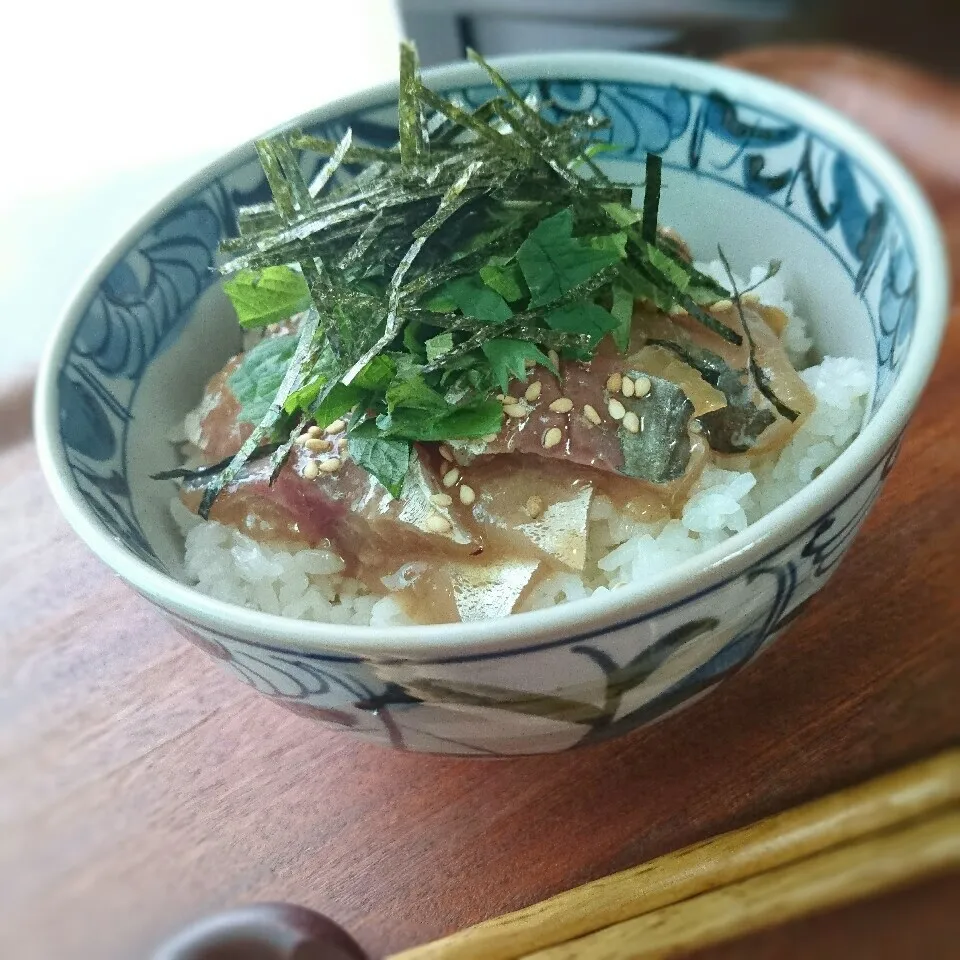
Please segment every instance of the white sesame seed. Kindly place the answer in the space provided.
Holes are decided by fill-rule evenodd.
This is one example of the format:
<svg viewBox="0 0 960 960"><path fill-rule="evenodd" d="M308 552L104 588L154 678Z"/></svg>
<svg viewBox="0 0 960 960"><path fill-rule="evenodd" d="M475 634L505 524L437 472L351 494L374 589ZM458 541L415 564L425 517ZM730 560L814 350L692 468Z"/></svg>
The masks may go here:
<svg viewBox="0 0 960 960"><path fill-rule="evenodd" d="M573 407L573 402L569 398L561 397L550 403L549 408L552 412L564 414L570 412Z"/></svg>
<svg viewBox="0 0 960 960"><path fill-rule="evenodd" d="M338 471L342 465L341 460L337 457L332 457L323 461L319 465L319 470L324 473L334 473Z"/></svg>
<svg viewBox="0 0 960 960"><path fill-rule="evenodd" d="M606 389L612 393L616 393L620 391L622 384L622 376L618 371L609 376L606 382Z"/></svg>
<svg viewBox="0 0 960 960"><path fill-rule="evenodd" d="M319 475L319 469L318 464L314 461L310 461L303 467L303 477L308 480L315 480Z"/></svg>
<svg viewBox="0 0 960 960"><path fill-rule="evenodd" d="M486 443L493 443L497 438L497 434L490 434L482 436L482 440Z"/></svg>
<svg viewBox="0 0 960 960"><path fill-rule="evenodd" d="M311 438L315 438L321 436L322 432L319 426L315 425L311 425L307 430L307 435Z"/></svg>
<svg viewBox="0 0 960 960"><path fill-rule="evenodd" d="M733 301L729 299L723 299L714 303L710 308L711 310L724 311L728 310L733 307Z"/></svg>
<svg viewBox="0 0 960 960"><path fill-rule="evenodd" d="M635 434L639 432L640 426L640 422L637 414L632 411L628 411L623 417L622 424L625 429L631 433Z"/></svg>
<svg viewBox="0 0 960 960"><path fill-rule="evenodd" d="M624 406L619 400L612 398L608 404L608 412L613 419L619 421L625 416L626 411Z"/></svg>
<svg viewBox="0 0 960 960"><path fill-rule="evenodd" d="M524 398L528 403L532 403L539 399L542 388L542 383L538 380L530 384L527 388L524 394Z"/></svg>
<svg viewBox="0 0 960 960"><path fill-rule="evenodd" d="M448 447L441 445L439 448L439 452L442 458L449 462L454 462L454 456L452 452Z"/></svg>
<svg viewBox="0 0 960 960"><path fill-rule="evenodd" d="M624 397L633 397L635 390L635 382L629 377L624 376L622 381L621 388L621 392Z"/></svg>
<svg viewBox="0 0 960 960"><path fill-rule="evenodd" d="M508 417L515 418L523 418L527 416L529 411L525 405L516 403L503 406L504 412Z"/></svg>
<svg viewBox="0 0 960 960"><path fill-rule="evenodd" d="M460 474L458 469L454 468L444 473L442 480L444 487L450 488L456 484L459 479Z"/></svg>
<svg viewBox="0 0 960 960"><path fill-rule="evenodd" d="M295 438L295 443L300 446L304 447L310 438L307 433L303 433Z"/></svg>
<svg viewBox="0 0 960 960"><path fill-rule="evenodd" d="M513 405L518 402L517 398L511 395L507 394L500 397L500 401L504 406Z"/></svg>
<svg viewBox="0 0 960 960"><path fill-rule="evenodd" d="M346 427L345 421L341 419L337 419L331 423L326 427L324 432L328 434L333 434L341 432Z"/></svg>
<svg viewBox="0 0 960 960"><path fill-rule="evenodd" d="M502 393L500 393L496 395L496 399L500 402L502 403L506 401L506 395Z"/></svg>
<svg viewBox="0 0 960 960"><path fill-rule="evenodd" d="M436 506L441 507L448 507L454 502L450 495L442 493L432 494L430 498L431 502Z"/></svg>
<svg viewBox="0 0 960 960"><path fill-rule="evenodd" d="M342 453L347 449L348 445L348 441L346 437L340 437L337 441L337 450Z"/></svg>
<svg viewBox="0 0 960 960"><path fill-rule="evenodd" d="M740 298L742 303L746 304L755 305L760 303L761 299L759 295L752 291L750 292L745 292Z"/></svg>
<svg viewBox="0 0 960 960"><path fill-rule="evenodd" d="M559 444L562 439L562 432L558 427L554 427L547 430L543 436L542 441L542 445L545 449L549 449Z"/></svg>
<svg viewBox="0 0 960 960"><path fill-rule="evenodd" d="M525 506L525 510L530 517L534 519L538 518L543 513L543 501L541 497L534 495L527 500Z"/></svg>
<svg viewBox="0 0 960 960"><path fill-rule="evenodd" d="M583 408L583 413L587 420L596 425L598 425L602 422L602 418L594 407L587 403Z"/></svg>
<svg viewBox="0 0 960 960"><path fill-rule="evenodd" d="M452 525L448 519L436 513L431 513L426 519L425 523L426 531L434 533L447 533L452 529Z"/></svg>
<svg viewBox="0 0 960 960"><path fill-rule="evenodd" d="M328 451L332 448L332 444L329 440L320 438L313 437L308 439L305 444L306 449L312 452L323 452Z"/></svg>
<svg viewBox="0 0 960 960"><path fill-rule="evenodd" d="M641 376L636 379L635 384L635 397L641 399L647 396L650 392L652 385L649 377Z"/></svg>
<svg viewBox="0 0 960 960"><path fill-rule="evenodd" d="M559 356L556 350L550 349L548 352L548 357L553 367L559 370L559 365L560 361Z"/></svg>
<svg viewBox="0 0 960 960"><path fill-rule="evenodd" d="M459 496L461 503L468 506L474 503L476 497L474 489L468 485L464 484L459 489Z"/></svg>

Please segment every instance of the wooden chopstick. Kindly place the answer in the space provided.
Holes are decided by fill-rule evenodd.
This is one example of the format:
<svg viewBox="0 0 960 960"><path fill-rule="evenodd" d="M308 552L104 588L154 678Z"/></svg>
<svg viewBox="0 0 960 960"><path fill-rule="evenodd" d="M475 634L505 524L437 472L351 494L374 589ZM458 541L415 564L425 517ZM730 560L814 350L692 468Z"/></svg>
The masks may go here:
<svg viewBox="0 0 960 960"><path fill-rule="evenodd" d="M811 913L890 890L922 878L960 868L960 807L898 828L888 834L875 835L613 925L587 936L525 955L524 960L661 960L739 937Z"/></svg>
<svg viewBox="0 0 960 960"><path fill-rule="evenodd" d="M478 924L447 937L394 955L390 960L513 960L741 881L889 829L960 803L960 749L952 749L938 756L742 828L560 894L528 908Z"/></svg>

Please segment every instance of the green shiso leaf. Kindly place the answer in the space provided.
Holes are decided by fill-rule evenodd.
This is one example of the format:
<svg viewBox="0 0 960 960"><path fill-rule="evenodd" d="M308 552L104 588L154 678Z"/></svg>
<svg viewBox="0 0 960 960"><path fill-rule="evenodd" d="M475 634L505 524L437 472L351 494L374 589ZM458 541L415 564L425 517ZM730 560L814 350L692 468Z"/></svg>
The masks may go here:
<svg viewBox="0 0 960 960"><path fill-rule="evenodd" d="M309 289L303 276L286 266L267 266L260 271L242 271L224 282L223 289L235 309L240 325L249 329L268 325L288 318L306 309L311 301Z"/></svg>
<svg viewBox="0 0 960 960"><path fill-rule="evenodd" d="M503 410L502 404L495 400L490 400L456 407L439 416L432 410L408 408L398 408L391 414L383 414L377 418L377 426L387 436L404 438L413 441L429 442L450 439L474 439L499 432L502 424Z"/></svg>
<svg viewBox="0 0 960 960"><path fill-rule="evenodd" d="M258 425L267 414L277 394L297 345L297 338L294 334L267 338L258 343L244 354L238 366L227 378L227 384L240 405L239 421Z"/></svg>
<svg viewBox="0 0 960 960"><path fill-rule="evenodd" d="M485 283L481 276L467 276L451 281L443 288L443 292L461 312L465 316L491 323L502 323L513 316L513 311L500 293Z"/></svg>
<svg viewBox="0 0 960 960"><path fill-rule="evenodd" d="M518 264L514 263L500 264L490 263L480 269L480 275L485 284L499 294L507 303L514 303L530 295L526 288L521 270Z"/></svg>
<svg viewBox="0 0 960 960"><path fill-rule="evenodd" d="M625 258L626 254L626 245L628 241L628 236L626 232L619 232L610 234L592 237L587 240L587 244L594 249L608 252L614 255L618 261Z"/></svg>
<svg viewBox="0 0 960 960"><path fill-rule="evenodd" d="M642 211L617 202L608 202L601 204L601 207L612 220L620 227L630 227L640 222L643 217Z"/></svg>
<svg viewBox="0 0 960 960"><path fill-rule="evenodd" d="M367 420L354 427L348 435L348 454L358 465L372 475L395 497L400 497L408 470L412 446L408 440L383 436L374 421Z"/></svg>
<svg viewBox="0 0 960 960"><path fill-rule="evenodd" d="M309 406L310 414L315 423L322 428L341 418L364 399L366 392L355 383L348 385L337 383L332 388L320 401Z"/></svg>
<svg viewBox="0 0 960 960"><path fill-rule="evenodd" d="M599 341L604 335L617 327L618 321L609 311L590 301L585 300L565 305L552 311L546 315L546 322L552 329L564 332L585 334L595 341Z"/></svg>
<svg viewBox="0 0 960 960"><path fill-rule="evenodd" d="M385 395L387 410L391 414L398 408L416 409L430 413L439 414L445 413L449 406L442 394L430 387L421 375L416 374L407 378L395 380L387 390Z"/></svg>
<svg viewBox="0 0 960 960"><path fill-rule="evenodd" d="M273 200L238 211L239 235L222 243L225 288L245 327L260 327L302 313L297 338L271 338L247 355L235 377L244 417L256 425L249 442L209 481L201 510L206 512L221 489L237 477L248 459L269 447L272 468L279 469L302 425L349 416L348 437L353 458L398 496L408 469L412 442L483 436L498 431L503 411L491 394L508 390L511 379L525 379L531 363L556 371L547 351L588 362L607 333L622 353L631 343L636 301L650 302L666 313L679 304L706 329L734 343L742 339L704 309L729 293L690 264L684 246L657 229L663 162L648 156L642 211L631 208L632 187L612 181L593 159L609 146L595 137L610 121L587 113L551 121L533 95L524 97L496 70L471 51L492 82L495 94L478 108L431 91L421 81L415 47L405 43L401 50L397 143L388 147L360 144L349 130L338 142L291 129L255 143ZM667 385L653 391L651 428L639 447L632 439L629 463L644 477L673 475L678 455L674 440L686 411ZM767 411L749 410L745 371L732 371L715 353L705 358L678 336L673 346L723 390L734 410L709 433L731 445L735 430L751 429ZM302 151L327 158L309 184L303 175ZM767 397L772 393L759 370L749 371Z"/></svg>
<svg viewBox="0 0 960 960"><path fill-rule="evenodd" d="M279 428L284 415L284 405L289 395L302 384L313 351L320 320L318 312L312 306L306 313L301 325L296 347L288 362L286 370L269 409L225 469L218 474L206 488L198 510L199 515L204 519L208 519L213 502L222 490L237 478L252 455ZM298 425L290 433L291 438Z"/></svg>
<svg viewBox="0 0 960 960"><path fill-rule="evenodd" d="M556 377L560 374L547 355L530 342L511 338L496 338L484 342L481 348L490 365L494 380L504 394L509 392L510 379L527 380L526 361L530 360L549 369Z"/></svg>
<svg viewBox="0 0 960 960"><path fill-rule="evenodd" d="M398 364L393 358L387 355L381 354L371 360L360 372L354 380L354 385L362 390L371 391L380 391L386 389L398 372Z"/></svg>
<svg viewBox="0 0 960 960"><path fill-rule="evenodd" d="M424 342L427 362L433 362L438 360L453 349L454 342L452 332L448 331L437 335Z"/></svg>
<svg viewBox="0 0 960 960"><path fill-rule="evenodd" d="M569 207L539 223L517 252L517 259L531 294L530 307L541 306L552 302L608 266L618 261L620 257L616 250L594 248L573 236L573 214Z"/></svg>

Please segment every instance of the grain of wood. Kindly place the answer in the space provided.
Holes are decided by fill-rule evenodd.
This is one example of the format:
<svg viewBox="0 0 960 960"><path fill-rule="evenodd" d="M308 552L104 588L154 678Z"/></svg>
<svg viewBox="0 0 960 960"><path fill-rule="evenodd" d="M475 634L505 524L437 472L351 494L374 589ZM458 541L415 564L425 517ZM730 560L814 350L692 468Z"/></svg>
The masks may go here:
<svg viewBox="0 0 960 960"><path fill-rule="evenodd" d="M907 885L911 881L960 869L960 810L954 809L884 835L872 837L721 888L604 929L577 940L525 955L522 960L662 960L735 938L807 914Z"/></svg>
<svg viewBox="0 0 960 960"><path fill-rule="evenodd" d="M8 427L0 456L0 956L28 960L95 956L100 960L148 955L150 945L203 913L257 900L290 900L325 912L355 934L372 958L397 952L763 817L960 742L960 596L955 580L960 521L952 492L960 487L960 327L955 318L934 377L905 438L900 459L848 559L791 629L754 663L698 703L646 730L573 754L494 763L387 753L290 715L235 680L186 642L91 555L70 531L47 493L29 440L26 407L3 394L0 412ZM951 156L922 170L956 258L960 251L960 191L944 170ZM903 957L889 931L895 901L886 900L873 912L864 904L856 948L879 960ZM960 934L960 910L938 924L918 923L914 947L924 957L953 957ZM850 954L850 940L836 933L809 940L818 924L803 926L805 955L825 960ZM941 122L960 123L952 102L928 100L895 107L905 131L917 114L940 110ZM737 953L737 960L761 960L771 940L761 938ZM957 887L940 885L932 895L955 903ZM843 91L842 71L834 71L830 97ZM819 59L809 64L806 80L827 68Z"/></svg>
<svg viewBox="0 0 960 960"><path fill-rule="evenodd" d="M864 950L872 951L871 958L913 958L922 950L922 960L956 960L957 930L958 926L956 905L960 902L960 873L950 873L859 901L813 914L690 954L698 960L810 960L814 958L862 958Z"/></svg>
<svg viewBox="0 0 960 960"><path fill-rule="evenodd" d="M459 932L447 938L395 955L391 960L513 960L709 891L802 859L847 842L881 831L950 805L960 805L960 748L910 767L646 863L568 891L530 907Z"/></svg>

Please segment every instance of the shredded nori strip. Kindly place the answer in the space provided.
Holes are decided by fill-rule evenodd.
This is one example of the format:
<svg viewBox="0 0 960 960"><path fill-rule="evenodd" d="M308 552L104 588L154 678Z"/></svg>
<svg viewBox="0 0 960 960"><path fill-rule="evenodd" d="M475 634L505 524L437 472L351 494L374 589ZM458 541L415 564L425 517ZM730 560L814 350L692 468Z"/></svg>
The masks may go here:
<svg viewBox="0 0 960 960"><path fill-rule="evenodd" d="M662 170L662 157L648 152L646 162L646 173L643 204L642 235L644 240L648 243L655 244L657 240L658 214L661 188Z"/></svg>
<svg viewBox="0 0 960 960"><path fill-rule="evenodd" d="M389 358L394 378L421 377L429 389L442 392L450 374L467 386L447 413L487 402L495 379L482 346L496 337L519 342L526 349L563 351L565 356L589 358L598 346L597 329L585 317L610 308L616 288L621 328L632 299L653 299L663 310L675 304L716 335L738 345L743 338L710 314L707 305L730 296L723 286L695 269L681 247L657 229L663 164L659 155L647 155L642 217L629 211L632 188L612 181L593 157L607 146L591 136L609 125L609 119L586 112L553 122L535 94L525 97L477 53L468 52L493 83L494 96L477 108L424 87L413 45L401 47L397 144L386 148L358 143L350 130L337 142L292 128L256 142L256 149L274 200L238 211L239 236L223 241L221 274L285 267L301 273L313 305L301 327L297 348L270 409L234 458L195 478L211 477L199 512L205 517L218 493L235 478L249 457L269 454L274 476L289 454L295 436L337 386L360 384L373 364ZM538 226L569 209L574 231L554 242L595 245L598 250L618 250L619 263L598 267L584 282L572 272L553 299L541 303L523 293L492 313L471 315L466 305L436 308L449 284L477 282L482 268L517 263L517 252ZM385 381L370 390L363 385L364 409L356 409L350 423L389 424ZM552 312L581 301L592 309L573 313L587 329L555 330L547 321ZM309 184L300 167L302 151L327 159ZM755 360L750 368L761 390L785 417L793 413L777 402ZM428 358L425 342L441 333L449 339L442 353ZM736 372L714 371L731 389ZM391 490L398 478L380 477Z"/></svg>
<svg viewBox="0 0 960 960"><path fill-rule="evenodd" d="M741 323L748 340L750 369L760 391L767 400L772 404L779 414L792 422L797 421L800 412L795 411L777 397L771 385L769 377L756 361L754 340L744 315L740 293L727 258L722 248L718 246L719 256L726 272L732 289L732 299L737 309Z"/></svg>
<svg viewBox="0 0 960 960"><path fill-rule="evenodd" d="M234 454L215 463L196 468L181 467L149 475L151 480L163 480L176 479L189 481L204 480L220 473L232 462ZM272 454L282 445L278 444L267 444L255 449L250 456L251 460Z"/></svg>
<svg viewBox="0 0 960 960"><path fill-rule="evenodd" d="M219 472L205 490L198 512L203 519L207 519L214 501L224 487L230 484L240 473L266 437L270 436L284 415L284 405L288 396L302 383L307 362L313 349L320 324L320 313L313 306L307 312L300 328L298 344L277 394L267 413L240 448L226 468ZM287 435L293 437L297 434L292 431Z"/></svg>

